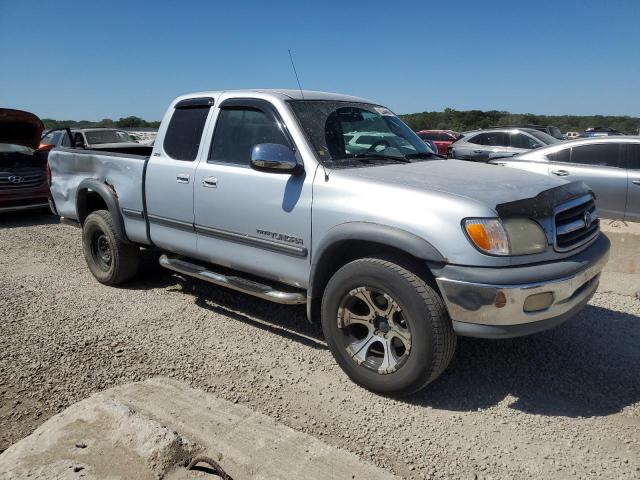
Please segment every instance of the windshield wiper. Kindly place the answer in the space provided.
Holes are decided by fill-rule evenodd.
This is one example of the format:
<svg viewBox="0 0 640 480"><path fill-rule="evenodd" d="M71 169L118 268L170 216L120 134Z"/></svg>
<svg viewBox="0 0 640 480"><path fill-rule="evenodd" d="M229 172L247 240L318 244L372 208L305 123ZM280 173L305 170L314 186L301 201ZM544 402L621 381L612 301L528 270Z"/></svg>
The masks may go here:
<svg viewBox="0 0 640 480"><path fill-rule="evenodd" d="M437 154L428 152L419 152L415 153L412 153L405 156L407 159L418 158L431 158L442 159L443 157Z"/></svg>
<svg viewBox="0 0 640 480"><path fill-rule="evenodd" d="M351 157L347 157L345 158L366 159L387 159L401 162L406 163L412 163L408 156L397 156L380 154L366 153L361 153L359 154L355 154Z"/></svg>

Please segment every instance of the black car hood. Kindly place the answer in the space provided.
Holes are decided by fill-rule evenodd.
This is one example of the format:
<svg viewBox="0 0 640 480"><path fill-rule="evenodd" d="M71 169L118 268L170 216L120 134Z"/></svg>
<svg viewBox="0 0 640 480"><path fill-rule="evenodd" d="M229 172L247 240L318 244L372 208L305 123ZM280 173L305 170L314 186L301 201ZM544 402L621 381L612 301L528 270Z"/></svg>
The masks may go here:
<svg viewBox="0 0 640 480"><path fill-rule="evenodd" d="M24 111L0 108L0 143L4 143L24 146L35 150L39 145L44 126L41 120L34 114Z"/></svg>

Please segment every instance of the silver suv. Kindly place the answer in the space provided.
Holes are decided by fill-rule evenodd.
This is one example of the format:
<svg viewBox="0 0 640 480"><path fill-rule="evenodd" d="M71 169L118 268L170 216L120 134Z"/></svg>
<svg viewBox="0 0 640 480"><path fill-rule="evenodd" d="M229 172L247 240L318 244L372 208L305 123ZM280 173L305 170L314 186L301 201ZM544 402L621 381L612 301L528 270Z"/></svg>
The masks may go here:
<svg viewBox="0 0 640 480"><path fill-rule="evenodd" d="M480 161L484 162L496 158L509 157L548 145L556 144L560 141L544 132L529 128L503 128L464 132L459 140L451 145L448 157L464 160Z"/></svg>
<svg viewBox="0 0 640 480"><path fill-rule="evenodd" d="M523 154L513 158L491 161L494 163L573 181L582 181L589 185L596 194L599 213L606 217L640 222L640 137L614 136L584 139L560 143Z"/></svg>

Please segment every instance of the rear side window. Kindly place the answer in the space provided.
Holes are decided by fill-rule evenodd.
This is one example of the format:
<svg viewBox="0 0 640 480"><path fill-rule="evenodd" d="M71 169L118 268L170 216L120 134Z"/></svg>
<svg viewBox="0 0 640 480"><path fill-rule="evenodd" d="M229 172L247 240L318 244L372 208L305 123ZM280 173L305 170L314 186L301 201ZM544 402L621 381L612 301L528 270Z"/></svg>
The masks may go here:
<svg viewBox="0 0 640 480"><path fill-rule="evenodd" d="M546 157L549 160L554 162L569 163L571 154L571 148L565 148L555 152L547 154Z"/></svg>
<svg viewBox="0 0 640 480"><path fill-rule="evenodd" d="M199 148L205 123L210 109L210 105L175 109L166 131L163 146L167 155L173 159L187 161L192 161L196 158Z"/></svg>
<svg viewBox="0 0 640 480"><path fill-rule="evenodd" d="M578 146L572 148L571 159L571 163L596 166L615 167L619 167L620 163L620 144L610 143L605 143L601 144L594 144Z"/></svg>
<svg viewBox="0 0 640 480"><path fill-rule="evenodd" d="M468 142L481 145L494 146L502 146L504 147L509 146L509 138L507 134L503 132L489 132L485 133L479 134L472 138L468 140Z"/></svg>
<svg viewBox="0 0 640 480"><path fill-rule="evenodd" d="M640 144L634 144L630 143L625 145L625 160L624 165L620 166L626 166L626 168L636 170L640 170Z"/></svg>
<svg viewBox="0 0 640 480"><path fill-rule="evenodd" d="M249 167L252 149L255 145L265 143L289 145L274 118L262 111L251 107L222 108L217 119L212 148L209 157L209 161L233 164Z"/></svg>

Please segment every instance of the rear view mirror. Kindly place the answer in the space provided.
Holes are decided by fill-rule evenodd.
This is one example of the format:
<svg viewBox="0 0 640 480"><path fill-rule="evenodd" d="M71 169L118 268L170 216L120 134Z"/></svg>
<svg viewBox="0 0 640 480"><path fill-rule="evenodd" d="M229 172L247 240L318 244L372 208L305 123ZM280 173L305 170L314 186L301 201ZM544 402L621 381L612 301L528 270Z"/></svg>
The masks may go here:
<svg viewBox="0 0 640 480"><path fill-rule="evenodd" d="M284 173L295 173L300 170L300 166L297 161L294 151L286 145L270 143L256 144L252 149L251 158L251 165L253 169Z"/></svg>

